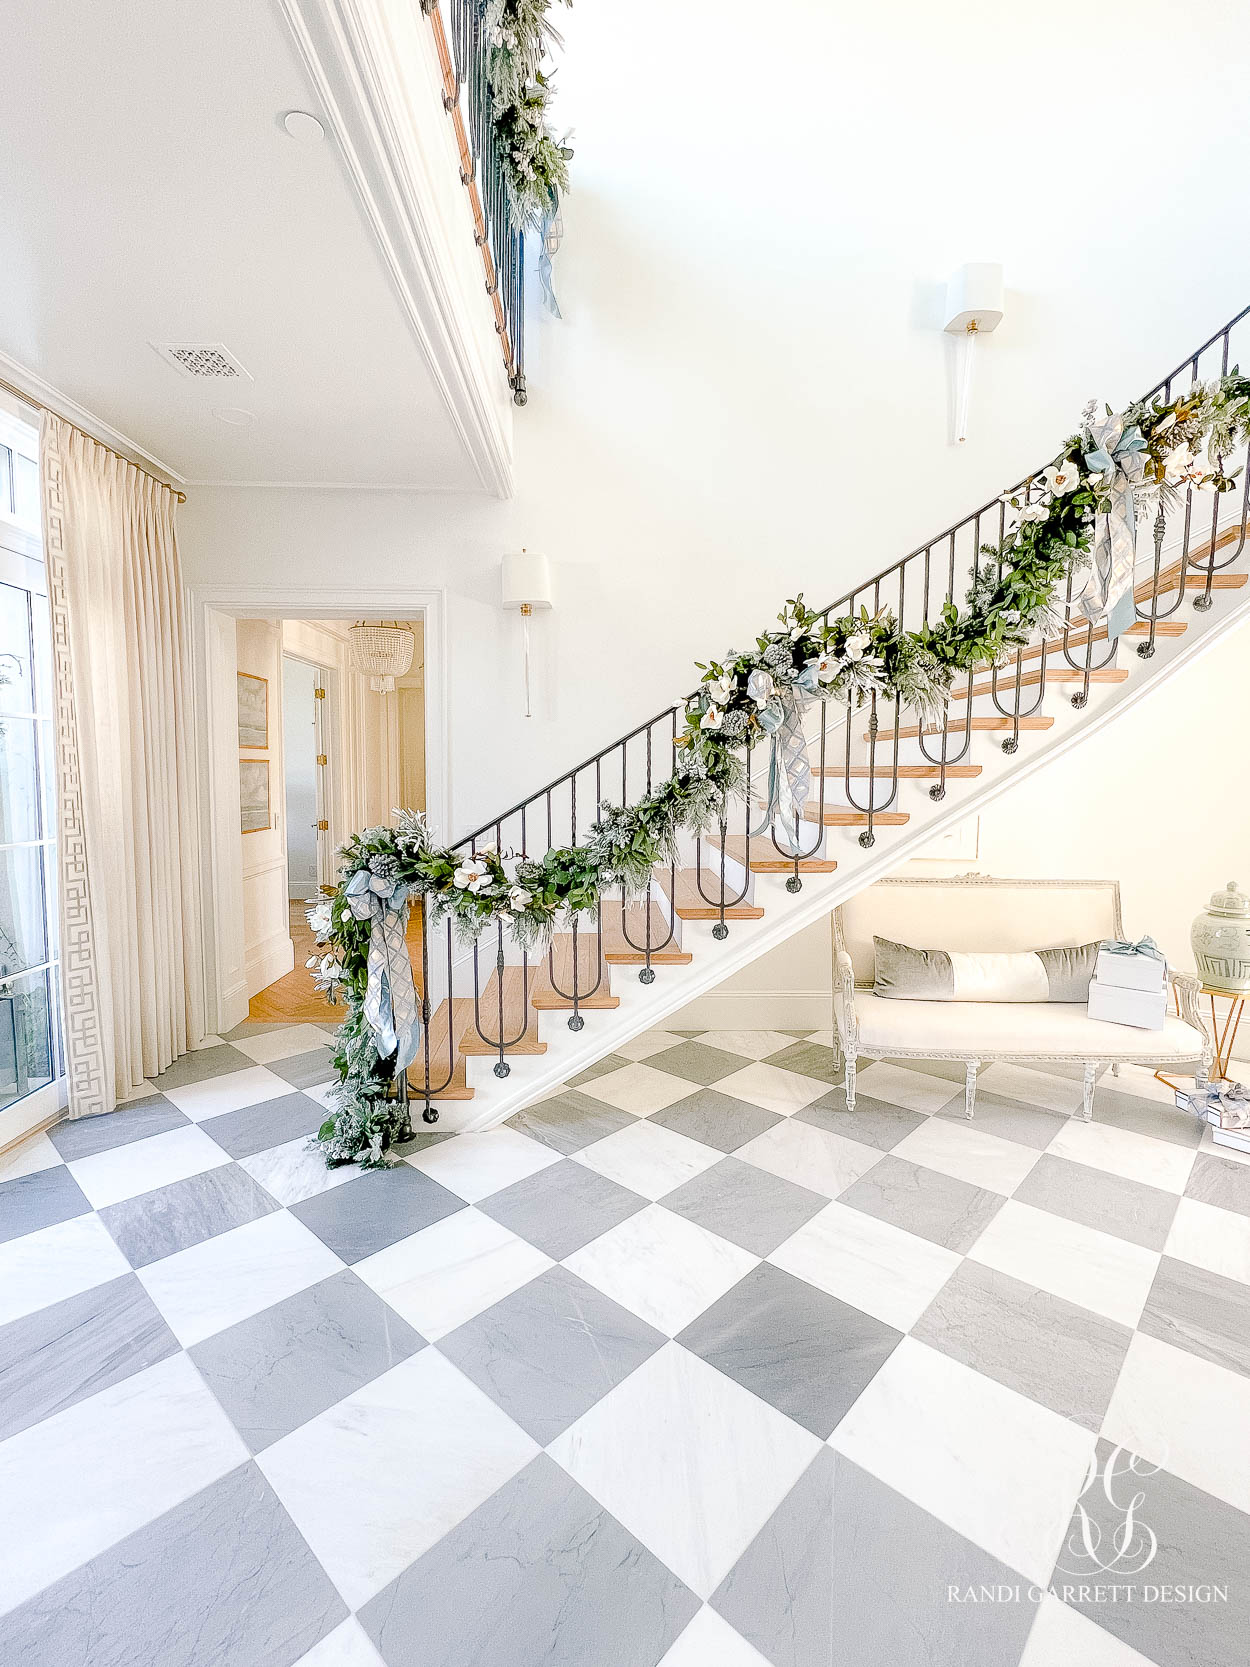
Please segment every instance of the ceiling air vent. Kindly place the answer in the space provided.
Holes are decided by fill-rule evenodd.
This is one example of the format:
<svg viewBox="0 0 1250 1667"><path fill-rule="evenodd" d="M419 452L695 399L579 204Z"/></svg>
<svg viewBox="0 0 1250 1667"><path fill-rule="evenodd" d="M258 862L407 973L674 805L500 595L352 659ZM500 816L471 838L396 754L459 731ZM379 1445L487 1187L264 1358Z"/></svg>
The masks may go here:
<svg viewBox="0 0 1250 1667"><path fill-rule="evenodd" d="M183 376L196 379L234 380L244 378L251 380L251 376L222 343L180 345L151 343L159 355Z"/></svg>

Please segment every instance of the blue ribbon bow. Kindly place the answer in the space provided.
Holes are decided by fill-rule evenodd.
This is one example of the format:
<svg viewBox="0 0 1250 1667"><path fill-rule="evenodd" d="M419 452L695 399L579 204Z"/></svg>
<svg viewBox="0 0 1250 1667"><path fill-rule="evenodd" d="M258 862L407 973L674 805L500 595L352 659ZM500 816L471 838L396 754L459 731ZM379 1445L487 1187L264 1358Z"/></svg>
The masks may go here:
<svg viewBox="0 0 1250 1667"><path fill-rule="evenodd" d="M343 890L353 918L370 924L364 1011L380 1060L395 1055L395 1071L397 1075L411 1063L418 1046L417 1001L406 939L409 885L382 878L363 869L356 872Z"/></svg>
<svg viewBox="0 0 1250 1667"><path fill-rule="evenodd" d="M1165 957L1151 936L1145 936L1135 942L1120 940L1103 940L1100 945L1101 949L1111 954L1122 955L1141 955L1161 961L1165 961Z"/></svg>

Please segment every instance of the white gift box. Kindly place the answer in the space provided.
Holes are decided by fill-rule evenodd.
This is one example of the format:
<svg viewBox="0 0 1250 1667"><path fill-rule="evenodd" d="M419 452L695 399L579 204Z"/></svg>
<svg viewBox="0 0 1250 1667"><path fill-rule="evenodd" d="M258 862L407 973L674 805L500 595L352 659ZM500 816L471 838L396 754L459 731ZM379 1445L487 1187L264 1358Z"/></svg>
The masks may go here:
<svg viewBox="0 0 1250 1667"><path fill-rule="evenodd" d="M1087 1011L1090 1018L1148 1030L1162 1030L1167 1010L1168 992L1164 987L1157 990L1119 987L1113 984L1105 984L1096 978L1090 985Z"/></svg>
<svg viewBox="0 0 1250 1667"><path fill-rule="evenodd" d="M1157 992L1165 990L1167 969L1165 961L1150 955L1139 953L1130 954L1116 953L1104 949L1099 951L1096 962L1095 977L1102 986L1142 991Z"/></svg>

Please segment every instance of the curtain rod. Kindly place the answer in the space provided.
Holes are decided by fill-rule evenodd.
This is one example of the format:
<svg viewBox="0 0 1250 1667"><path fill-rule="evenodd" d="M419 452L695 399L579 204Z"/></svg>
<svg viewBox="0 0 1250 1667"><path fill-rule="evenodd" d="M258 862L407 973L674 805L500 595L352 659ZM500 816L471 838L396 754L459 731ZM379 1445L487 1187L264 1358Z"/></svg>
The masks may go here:
<svg viewBox="0 0 1250 1667"><path fill-rule="evenodd" d="M179 503L187 502L185 493L123 453L116 450L85 430L81 430L97 445L110 454L127 463L172 492ZM10 394L31 409L57 416L60 420L67 421L56 409L44 405L26 391L0 377L0 389Z"/></svg>

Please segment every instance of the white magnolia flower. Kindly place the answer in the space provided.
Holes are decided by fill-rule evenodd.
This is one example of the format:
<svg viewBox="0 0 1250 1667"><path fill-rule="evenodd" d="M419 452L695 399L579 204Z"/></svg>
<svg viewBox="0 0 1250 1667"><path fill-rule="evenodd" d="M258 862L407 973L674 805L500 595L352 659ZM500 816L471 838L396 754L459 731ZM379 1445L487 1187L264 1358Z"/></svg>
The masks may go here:
<svg viewBox="0 0 1250 1667"><path fill-rule="evenodd" d="M343 975L343 969L341 964L335 957L327 955L320 960L319 970L322 978L329 982L339 981Z"/></svg>
<svg viewBox="0 0 1250 1667"><path fill-rule="evenodd" d="M1039 503L1025 505L1019 512L1019 523L1038 522L1046 520L1049 514L1049 507Z"/></svg>
<svg viewBox="0 0 1250 1667"><path fill-rule="evenodd" d="M1080 473L1076 464L1066 461L1048 466L1042 471L1042 479L1047 490L1056 495L1065 495L1075 489L1080 484Z"/></svg>
<svg viewBox="0 0 1250 1667"><path fill-rule="evenodd" d="M1165 466L1165 477L1170 486L1189 485L1200 489L1213 483L1213 471L1208 457L1202 451L1192 451L1187 447L1179 447L1168 459Z"/></svg>
<svg viewBox="0 0 1250 1667"><path fill-rule="evenodd" d="M747 685L748 696L758 705L765 705L776 692L775 680L767 670L757 669L750 674Z"/></svg>
<svg viewBox="0 0 1250 1667"><path fill-rule="evenodd" d="M723 714L714 704L709 707L700 720L700 729L715 730L720 728L723 720Z"/></svg>
<svg viewBox="0 0 1250 1667"><path fill-rule="evenodd" d="M519 886L514 886L510 889L508 904L509 912L520 913L527 909L532 901L532 893Z"/></svg>
<svg viewBox="0 0 1250 1667"><path fill-rule="evenodd" d="M828 685L836 679L841 669L841 663L831 654L825 651L812 664L817 680L823 685Z"/></svg>
<svg viewBox="0 0 1250 1667"><path fill-rule="evenodd" d="M328 936L332 928L330 901L326 900L317 904L306 912L309 926L316 938L322 939Z"/></svg>
<svg viewBox="0 0 1250 1667"><path fill-rule="evenodd" d="M479 858L474 858L467 861L457 868L453 876L453 883L456 888L466 890L476 895L489 888L491 882L488 864Z"/></svg>
<svg viewBox="0 0 1250 1667"><path fill-rule="evenodd" d="M713 704L723 706L728 702L733 691L734 679L727 674L706 685L708 694Z"/></svg>
<svg viewBox="0 0 1250 1667"><path fill-rule="evenodd" d="M842 657L853 663L860 661L864 656L871 642L870 633L861 630L845 640L842 651Z"/></svg>

